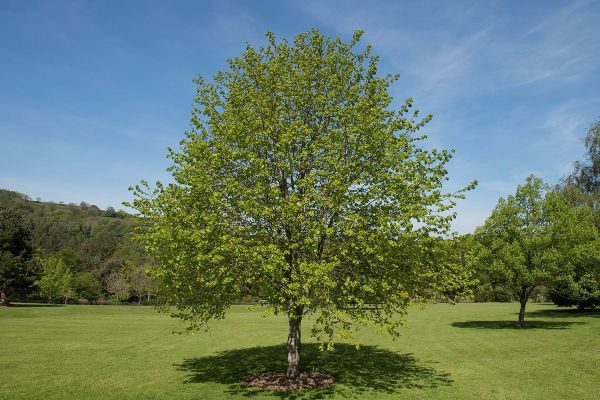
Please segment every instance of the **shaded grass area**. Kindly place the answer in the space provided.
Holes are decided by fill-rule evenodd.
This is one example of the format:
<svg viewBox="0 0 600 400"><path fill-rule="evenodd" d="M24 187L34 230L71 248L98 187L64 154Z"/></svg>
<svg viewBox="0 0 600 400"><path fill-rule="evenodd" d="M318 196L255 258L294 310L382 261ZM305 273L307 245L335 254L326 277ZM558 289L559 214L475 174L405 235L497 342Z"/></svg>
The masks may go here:
<svg viewBox="0 0 600 400"><path fill-rule="evenodd" d="M452 381L448 374L437 370L431 365L419 362L412 353L401 354L375 346L362 346L358 349L348 344L337 344L335 351L325 352L320 350L316 344L312 343L302 346L301 370L324 372L334 376L338 385L344 386L344 390L337 390L338 395L353 396L371 392L396 393L403 388L415 388L419 389L434 388L440 385L450 385ZM285 348L285 343L277 346L266 346L224 351L208 357L184 360L177 368L190 373L185 383L214 382L228 385L228 392L234 394L243 394L250 396L264 393L264 391L251 391L239 384L243 377L270 371L284 371L286 367L285 360L280 357ZM312 399L320 399L331 395L336 392L331 386L304 393L273 393L279 397L293 399L305 398Z"/></svg>
<svg viewBox="0 0 600 400"><path fill-rule="evenodd" d="M484 321L467 321L453 322L452 326L460 328L489 329L564 329L572 327L573 325L584 324L584 322L560 321L527 321L523 327L518 326L515 321L494 321L486 320Z"/></svg>
<svg viewBox="0 0 600 400"><path fill-rule="evenodd" d="M286 365L285 341L287 334L287 322L281 317L262 318L259 311L250 311L242 306L233 307L226 319L214 323L209 332L195 335L174 335L178 322L155 312L151 307L79 306L37 307L33 305L0 309L0 399L274 399L461 399L585 399L596 399L600 389L600 312L577 312L541 304L528 304L527 329L515 329L518 304L504 303L450 304L438 304L412 310L398 341L366 329L359 332L360 350L349 343L338 343L334 352L320 352L317 345L309 340L311 320L303 324L305 342L302 349L301 366L303 370L332 373L338 382L333 386L305 392L277 393L244 387L240 383L242 377L272 370L284 370Z"/></svg>

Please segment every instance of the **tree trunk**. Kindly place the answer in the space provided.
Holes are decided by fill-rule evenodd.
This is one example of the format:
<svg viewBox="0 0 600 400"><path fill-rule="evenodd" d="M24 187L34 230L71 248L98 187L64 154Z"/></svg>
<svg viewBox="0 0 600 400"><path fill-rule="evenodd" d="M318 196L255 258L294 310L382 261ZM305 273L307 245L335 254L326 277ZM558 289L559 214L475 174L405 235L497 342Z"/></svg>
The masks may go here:
<svg viewBox="0 0 600 400"><path fill-rule="evenodd" d="M524 326L525 308L526 308L527 299L520 299L520 308L518 320L518 326L519 328L523 328Z"/></svg>
<svg viewBox="0 0 600 400"><path fill-rule="evenodd" d="M8 306L10 305L10 301L8 297L5 293L4 291L0 290L0 305L4 306Z"/></svg>
<svg viewBox="0 0 600 400"><path fill-rule="evenodd" d="M299 374L299 365L301 341L301 316L289 316L289 332L287 344L288 361L287 378L296 378Z"/></svg>

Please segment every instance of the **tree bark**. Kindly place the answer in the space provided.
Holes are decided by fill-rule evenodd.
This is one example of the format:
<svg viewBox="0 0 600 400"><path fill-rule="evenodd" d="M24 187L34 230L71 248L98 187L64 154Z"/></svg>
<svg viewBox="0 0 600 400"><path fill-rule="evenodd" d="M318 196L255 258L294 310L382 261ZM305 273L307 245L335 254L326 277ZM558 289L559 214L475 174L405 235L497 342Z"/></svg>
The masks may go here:
<svg viewBox="0 0 600 400"><path fill-rule="evenodd" d="M521 298L520 301L520 308L518 320L518 326L519 328L523 328L524 327L524 323L525 311L527 301L526 297L525 299Z"/></svg>
<svg viewBox="0 0 600 400"><path fill-rule="evenodd" d="M301 316L289 316L289 332L287 344L288 361L287 378L294 378L298 377L299 373L300 348L301 346Z"/></svg>

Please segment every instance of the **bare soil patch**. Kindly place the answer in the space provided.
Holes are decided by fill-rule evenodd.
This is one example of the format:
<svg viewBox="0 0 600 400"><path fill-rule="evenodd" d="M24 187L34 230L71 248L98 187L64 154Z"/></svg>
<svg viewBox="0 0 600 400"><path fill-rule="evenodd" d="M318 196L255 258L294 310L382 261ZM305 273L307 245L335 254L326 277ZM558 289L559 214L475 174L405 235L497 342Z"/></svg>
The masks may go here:
<svg viewBox="0 0 600 400"><path fill-rule="evenodd" d="M288 378L285 372L268 372L259 375L243 377L242 382L248 386L263 389L267 389L280 392L294 391L299 390L314 389L332 385L335 381L334 377L330 375L318 372L301 372L297 378Z"/></svg>

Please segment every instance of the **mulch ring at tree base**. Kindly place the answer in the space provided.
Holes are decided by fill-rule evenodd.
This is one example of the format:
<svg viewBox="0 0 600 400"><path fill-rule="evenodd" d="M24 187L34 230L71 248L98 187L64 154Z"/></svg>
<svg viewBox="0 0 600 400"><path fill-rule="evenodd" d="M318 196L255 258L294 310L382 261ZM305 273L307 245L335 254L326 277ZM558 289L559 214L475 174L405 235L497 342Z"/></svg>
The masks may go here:
<svg viewBox="0 0 600 400"><path fill-rule="evenodd" d="M258 375L243 377L242 382L248 386L263 389L267 389L282 392L321 388L332 384L336 381L333 376L318 372L301 372L297 378L288 378L285 372L269 372Z"/></svg>

